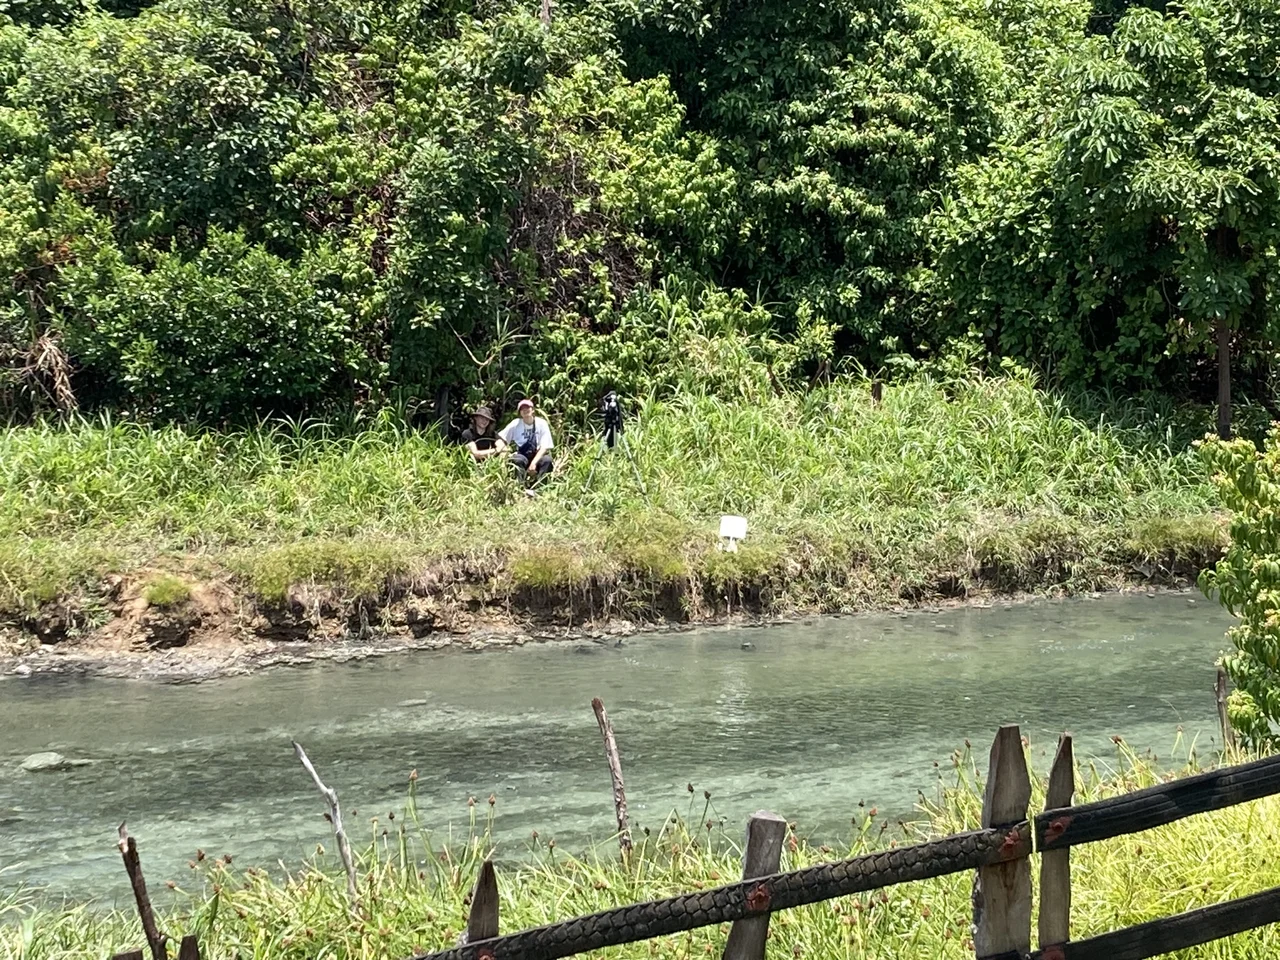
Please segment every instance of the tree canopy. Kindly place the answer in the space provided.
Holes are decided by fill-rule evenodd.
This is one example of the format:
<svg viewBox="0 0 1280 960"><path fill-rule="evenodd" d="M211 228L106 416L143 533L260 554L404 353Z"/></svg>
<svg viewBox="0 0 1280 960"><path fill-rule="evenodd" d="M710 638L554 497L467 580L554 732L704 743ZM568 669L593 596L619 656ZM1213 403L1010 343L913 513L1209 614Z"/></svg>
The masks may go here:
<svg viewBox="0 0 1280 960"><path fill-rule="evenodd" d="M1086 0L566 0L546 8L537 0L304 0L262 5L228 0L34 0L0 5L0 271L0 401L12 417L44 408L105 407L139 417L220 422L437 397L502 400L530 391L565 412L584 413L606 388L659 392L689 377L708 390L741 390L718 343L760 359L774 383L817 377L844 363L875 369L967 339L995 357L1014 356L1065 382L1209 395L1218 379L1215 352L1266 396L1274 337L1280 197L1280 8L1271 0L1191 0L1154 7L1093 6Z"/></svg>

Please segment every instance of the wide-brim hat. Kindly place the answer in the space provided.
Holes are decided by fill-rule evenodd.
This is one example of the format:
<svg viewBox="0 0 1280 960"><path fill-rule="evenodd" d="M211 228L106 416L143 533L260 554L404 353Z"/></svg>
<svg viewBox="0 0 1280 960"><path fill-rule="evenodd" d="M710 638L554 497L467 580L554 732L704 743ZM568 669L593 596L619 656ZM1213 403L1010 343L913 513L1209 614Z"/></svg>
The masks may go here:
<svg viewBox="0 0 1280 960"><path fill-rule="evenodd" d="M496 418L491 408L487 406L480 406L473 410L469 415L473 417L482 417L491 422L495 422Z"/></svg>

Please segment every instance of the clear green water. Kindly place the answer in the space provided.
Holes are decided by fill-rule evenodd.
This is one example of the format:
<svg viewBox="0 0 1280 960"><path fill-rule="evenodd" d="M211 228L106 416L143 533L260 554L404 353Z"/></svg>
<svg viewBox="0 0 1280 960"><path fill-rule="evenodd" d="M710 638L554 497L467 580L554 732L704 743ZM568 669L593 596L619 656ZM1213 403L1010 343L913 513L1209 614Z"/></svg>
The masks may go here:
<svg viewBox="0 0 1280 960"><path fill-rule="evenodd" d="M353 838L367 837L369 818L402 807L410 771L417 768L420 808L429 824L466 828L466 797L496 795L498 838L514 856L534 829L572 850L608 838L612 827L611 787L589 700L602 696L616 727L633 815L642 827L690 805L686 785L712 793L713 812L739 825L753 809L773 808L816 837L842 838L861 799L894 816L909 813L920 789L932 795L950 752L968 738L983 752L1000 722L1021 723L1038 759L1064 728L1077 734L1077 752L1113 757L1112 733L1163 755L1171 749L1179 726L1206 745L1217 728L1211 687L1228 617L1196 594L1125 597L836 619L762 629L719 629L627 640L623 645L552 645L483 653L422 653L354 664L325 664L183 687L94 679L0 679L0 888L39 884L51 895L124 900L129 894L113 839L122 819L139 840L151 886L183 877L194 850L233 854L238 865L294 863L330 837L319 797L293 756L289 741L298 738L341 797ZM17 768L24 756L44 749L99 762L68 772L27 774Z"/></svg>

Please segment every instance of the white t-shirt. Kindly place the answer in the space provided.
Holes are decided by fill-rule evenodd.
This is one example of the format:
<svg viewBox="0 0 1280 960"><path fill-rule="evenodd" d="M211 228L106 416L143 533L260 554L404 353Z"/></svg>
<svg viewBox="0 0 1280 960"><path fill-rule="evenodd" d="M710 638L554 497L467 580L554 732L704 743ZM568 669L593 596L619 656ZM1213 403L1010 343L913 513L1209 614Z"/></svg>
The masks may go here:
<svg viewBox="0 0 1280 960"><path fill-rule="evenodd" d="M554 445L551 432L547 421L540 417L535 417L532 425L526 425L522 419L516 418L497 435L503 440L517 450L531 441L537 449L552 449Z"/></svg>

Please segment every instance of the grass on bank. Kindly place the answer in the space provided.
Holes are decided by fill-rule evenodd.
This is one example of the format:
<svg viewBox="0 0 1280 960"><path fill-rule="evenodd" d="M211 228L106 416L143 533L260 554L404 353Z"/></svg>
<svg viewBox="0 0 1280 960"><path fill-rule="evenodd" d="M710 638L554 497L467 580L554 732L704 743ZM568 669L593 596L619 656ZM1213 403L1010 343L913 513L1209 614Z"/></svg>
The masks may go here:
<svg viewBox="0 0 1280 960"><path fill-rule="evenodd" d="M377 596L392 581L428 577L440 564L504 588L564 589L597 578L661 582L693 577L716 583L775 580L779 603L833 608L883 601L943 581L995 580L1013 588L1060 582L1090 587L1145 559L1196 559L1214 551L1224 539L1211 488L1172 412L1128 405L1090 406L1039 391L1029 375L944 382L922 376L886 387L883 404L872 404L868 382L850 377L818 389L735 404L698 392L646 403L630 418L628 434L649 494L641 497L620 450L605 457L590 488L585 482L598 445L593 437L559 438L560 473L535 502L520 496L500 462L476 469L461 450L383 416L352 435L310 422L222 433L101 421L12 427L0 431L0 610L21 610L93 583L105 573L159 567L181 574L193 560L234 574L260 598L281 598L292 584L316 581L349 596ZM730 556L714 551L718 517L725 512L749 517L748 550Z"/></svg>
<svg viewBox="0 0 1280 960"><path fill-rule="evenodd" d="M325 855L281 880L255 869L240 873L219 861L193 862L187 904L161 920L162 929L200 934L203 955L213 960L287 960L400 958L453 944L466 923L467 900L479 862L491 851L485 824L473 822L471 842L452 850L441 846L417 820L411 799L407 814L374 822L375 841L361 859L363 914L351 915L333 856ZM1280 885L1280 860L1275 854L1280 798L1270 797L1131 836L1073 849L1072 936L1078 939ZM535 838L532 857L499 868L502 929L512 931L626 904L731 882L740 876L740 855L715 821L699 828L697 808L642 839L629 866L621 865L610 850L576 859ZM768 956L881 960L973 957L969 938L971 874L965 873L778 913L773 917ZM113 950L144 943L133 911L105 912L89 906L46 908L20 893L0 900L0 960L66 960L107 957ZM874 810L856 811L851 842L838 848L815 846L791 836L782 862L785 870L883 848L894 840L912 842L979 826L981 786L968 756L956 753L957 779L919 823L906 826L907 837L878 820ZM1132 791L1169 776L1151 757L1133 755L1122 743L1114 766L1081 770L1079 802ZM685 958L721 955L728 929L716 927L597 953L615 958ZM1175 954L1187 960L1268 960L1280 954L1280 927L1274 926ZM1043 782L1037 784L1033 806L1043 804Z"/></svg>

